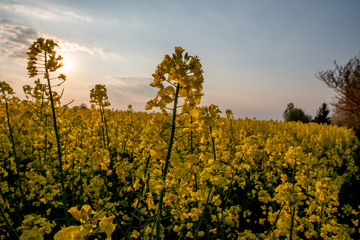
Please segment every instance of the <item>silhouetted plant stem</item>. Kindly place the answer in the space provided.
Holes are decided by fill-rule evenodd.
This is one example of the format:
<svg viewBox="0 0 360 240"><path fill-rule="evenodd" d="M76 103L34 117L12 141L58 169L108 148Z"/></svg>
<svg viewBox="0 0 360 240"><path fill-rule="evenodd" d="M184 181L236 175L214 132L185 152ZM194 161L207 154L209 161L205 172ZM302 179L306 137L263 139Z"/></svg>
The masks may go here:
<svg viewBox="0 0 360 240"><path fill-rule="evenodd" d="M103 138L103 143L104 147L108 149L106 138L105 133L104 122L104 118L103 107L104 106L100 105L100 112L102 124L101 126Z"/></svg>
<svg viewBox="0 0 360 240"><path fill-rule="evenodd" d="M323 203L321 209L320 217L320 221L317 232L317 239L321 239L321 230L322 224L323 212L325 203Z"/></svg>
<svg viewBox="0 0 360 240"><path fill-rule="evenodd" d="M60 136L57 124L55 107L51 86L50 79L48 71L49 71L47 67L45 67L47 83L48 84L50 99L53 118L53 124L56 138L57 148L57 152L59 164L60 177L62 194L62 198L64 213L65 214L66 226L69 226L70 224L69 214L67 208L67 202L65 189L64 176L63 170L62 155L60 140ZM45 50L45 64L47 61L47 53Z"/></svg>
<svg viewBox="0 0 360 240"><path fill-rule="evenodd" d="M194 238L195 240L198 239L198 233L200 229L201 225L202 222L205 214L207 210L210 198L213 189L213 185L211 182L211 185L207 198L204 208L204 210L201 216L195 233ZM215 138L212 135L212 128L213 127L209 126L210 132L210 134L212 142L213 156L215 162L216 160Z"/></svg>
<svg viewBox="0 0 360 240"><path fill-rule="evenodd" d="M291 222L290 231L289 240L291 240L293 239L292 235L293 235L294 222L295 216L295 199L293 199L294 204L291 207L292 211L291 212ZM295 183L296 167L296 157L295 155L294 164L292 177L292 181L293 195L295 191ZM294 196L293 196L294 198L296 197Z"/></svg>
<svg viewBox="0 0 360 240"><path fill-rule="evenodd" d="M164 188L161 190L158 210L156 218L156 240L160 239L160 226L161 216L163 204L163 200L165 193L165 184L166 176L168 169L174 140L175 136L176 121L177 113L177 108L178 98L180 87L179 82L176 86L176 90L174 100L174 104L172 116L171 130L171 134L170 138L169 145L165 161L165 164L162 175L162 180L164 184Z"/></svg>
<svg viewBox="0 0 360 240"><path fill-rule="evenodd" d="M132 216L129 226L126 233L125 239L129 239L129 235L134 221L136 216L136 211L137 211L140 204L140 201L143 195L143 193L145 188L145 184L146 182L144 178L144 182L143 180L142 184L139 196L140 196L137 203L133 213ZM149 164L150 162L151 156L150 153L147 159L145 168L144 172L144 176L146 176L148 169Z"/></svg>
<svg viewBox="0 0 360 240"><path fill-rule="evenodd" d="M190 152L192 155L194 150L193 143L193 131L191 127L190 130ZM193 118L190 114L190 124L191 126L193 122Z"/></svg>
<svg viewBox="0 0 360 240"><path fill-rule="evenodd" d="M194 151L193 142L193 131L191 126L190 129L190 152L192 155ZM198 191L197 179L197 175L195 171L194 173L194 177L195 187L195 191ZM190 115L190 125L192 125L193 121L193 117L194 116Z"/></svg>
<svg viewBox="0 0 360 240"><path fill-rule="evenodd" d="M7 226L10 229L11 233L12 231L18 240L19 238L19 237L16 231L11 225L5 214L2 204L0 204L0 211L1 215L5 222Z"/></svg>
<svg viewBox="0 0 360 240"><path fill-rule="evenodd" d="M211 185L207 198L204 208L204 210L200 218L194 237L195 240L198 239L198 233L200 229L201 224L204 218L204 216L207 210L209 202L213 187L213 185Z"/></svg>
<svg viewBox="0 0 360 240"><path fill-rule="evenodd" d="M291 222L290 231L289 240L292 240L293 238L293 232L294 224L295 210L295 206L292 207L291 218Z"/></svg>
<svg viewBox="0 0 360 240"><path fill-rule="evenodd" d="M10 139L12 146L13 156L14 156L17 174L19 177L16 179L19 190L21 195L21 199L24 206L25 207L29 208L28 207L25 197L22 187L20 169L20 163L18 157L16 153L15 142L13 135L12 126L11 126L9 110L7 99L5 97L5 104L6 110L7 122L9 130L10 135Z"/></svg>
<svg viewBox="0 0 360 240"><path fill-rule="evenodd" d="M280 208L279 211L279 212L276 217L274 222L270 228L267 232L266 235L270 234L276 227L276 225L280 217L281 212L283 208L285 205L285 203L283 203Z"/></svg>
<svg viewBox="0 0 360 240"><path fill-rule="evenodd" d="M209 126L210 130L210 134L212 142L212 147L214 159L214 163L216 160L216 152L215 143L215 139L212 135L212 128L213 127Z"/></svg>

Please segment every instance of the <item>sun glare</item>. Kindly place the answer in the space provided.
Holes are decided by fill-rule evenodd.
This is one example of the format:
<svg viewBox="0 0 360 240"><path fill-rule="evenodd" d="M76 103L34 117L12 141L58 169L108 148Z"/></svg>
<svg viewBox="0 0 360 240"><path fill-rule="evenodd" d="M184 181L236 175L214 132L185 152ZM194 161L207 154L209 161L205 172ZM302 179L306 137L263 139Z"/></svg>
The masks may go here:
<svg viewBox="0 0 360 240"><path fill-rule="evenodd" d="M63 62L63 66L61 68L61 72L65 73L69 73L73 71L74 68L74 64L70 56L68 55L61 54L62 58L63 56L62 64Z"/></svg>

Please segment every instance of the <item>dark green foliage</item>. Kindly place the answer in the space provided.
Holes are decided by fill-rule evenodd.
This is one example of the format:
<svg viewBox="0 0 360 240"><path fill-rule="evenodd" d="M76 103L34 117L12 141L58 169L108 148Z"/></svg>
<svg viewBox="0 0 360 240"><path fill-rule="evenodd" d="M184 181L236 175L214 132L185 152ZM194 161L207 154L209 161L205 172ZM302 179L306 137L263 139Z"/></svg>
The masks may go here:
<svg viewBox="0 0 360 240"><path fill-rule="evenodd" d="M289 103L287 106L286 110L284 112L283 116L285 121L300 121L306 123L307 123L311 120L311 116L305 114L303 110L298 108L295 108L293 103Z"/></svg>
<svg viewBox="0 0 360 240"><path fill-rule="evenodd" d="M324 123L329 124L331 123L330 119L328 115L329 115L330 111L328 108L326 103L323 103L320 107L317 112L317 115L315 117L314 122L319 123Z"/></svg>

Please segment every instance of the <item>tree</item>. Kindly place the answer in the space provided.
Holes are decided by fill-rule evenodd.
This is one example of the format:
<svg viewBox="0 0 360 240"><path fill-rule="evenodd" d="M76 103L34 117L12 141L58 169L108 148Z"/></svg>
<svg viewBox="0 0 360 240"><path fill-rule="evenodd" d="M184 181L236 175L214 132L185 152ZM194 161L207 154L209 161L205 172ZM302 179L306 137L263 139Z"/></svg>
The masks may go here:
<svg viewBox="0 0 360 240"><path fill-rule="evenodd" d="M330 88L334 89L337 95L336 98L336 102L333 104L335 108L334 113L335 117L334 118L335 123L346 126L354 128L355 132L359 135L360 131L360 63L359 58L355 57L348 61L344 66L339 66L335 61L335 69L325 71L321 71L317 74L317 78L325 82Z"/></svg>
<svg viewBox="0 0 360 240"><path fill-rule="evenodd" d="M293 108L294 110L294 104L293 103L289 103L287 106L287 107L284 112L283 115L284 120L287 121L287 117L289 113Z"/></svg>
<svg viewBox="0 0 360 240"><path fill-rule="evenodd" d="M305 114L303 110L298 108L295 108L293 103L289 103L283 114L283 117L285 121L300 121L306 123L307 123L311 120L311 116Z"/></svg>
<svg viewBox="0 0 360 240"><path fill-rule="evenodd" d="M330 112L330 110L328 108L326 103L323 103L320 107L317 112L317 115L315 117L314 122L319 123L325 123L330 124L331 122L329 117L328 116Z"/></svg>
<svg viewBox="0 0 360 240"><path fill-rule="evenodd" d="M81 109L88 109L88 107L85 103L81 103L79 107Z"/></svg>

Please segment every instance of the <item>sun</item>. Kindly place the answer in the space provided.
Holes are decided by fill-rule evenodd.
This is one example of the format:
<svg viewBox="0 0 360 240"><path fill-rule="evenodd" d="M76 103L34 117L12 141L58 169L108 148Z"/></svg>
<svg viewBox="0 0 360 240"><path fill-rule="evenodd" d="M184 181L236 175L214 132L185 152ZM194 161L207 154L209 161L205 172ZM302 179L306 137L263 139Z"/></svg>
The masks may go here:
<svg viewBox="0 0 360 240"><path fill-rule="evenodd" d="M63 65L60 69L61 72L66 73L71 73L74 69L74 63L69 55L63 54L60 55L63 57L62 61L61 61Z"/></svg>

